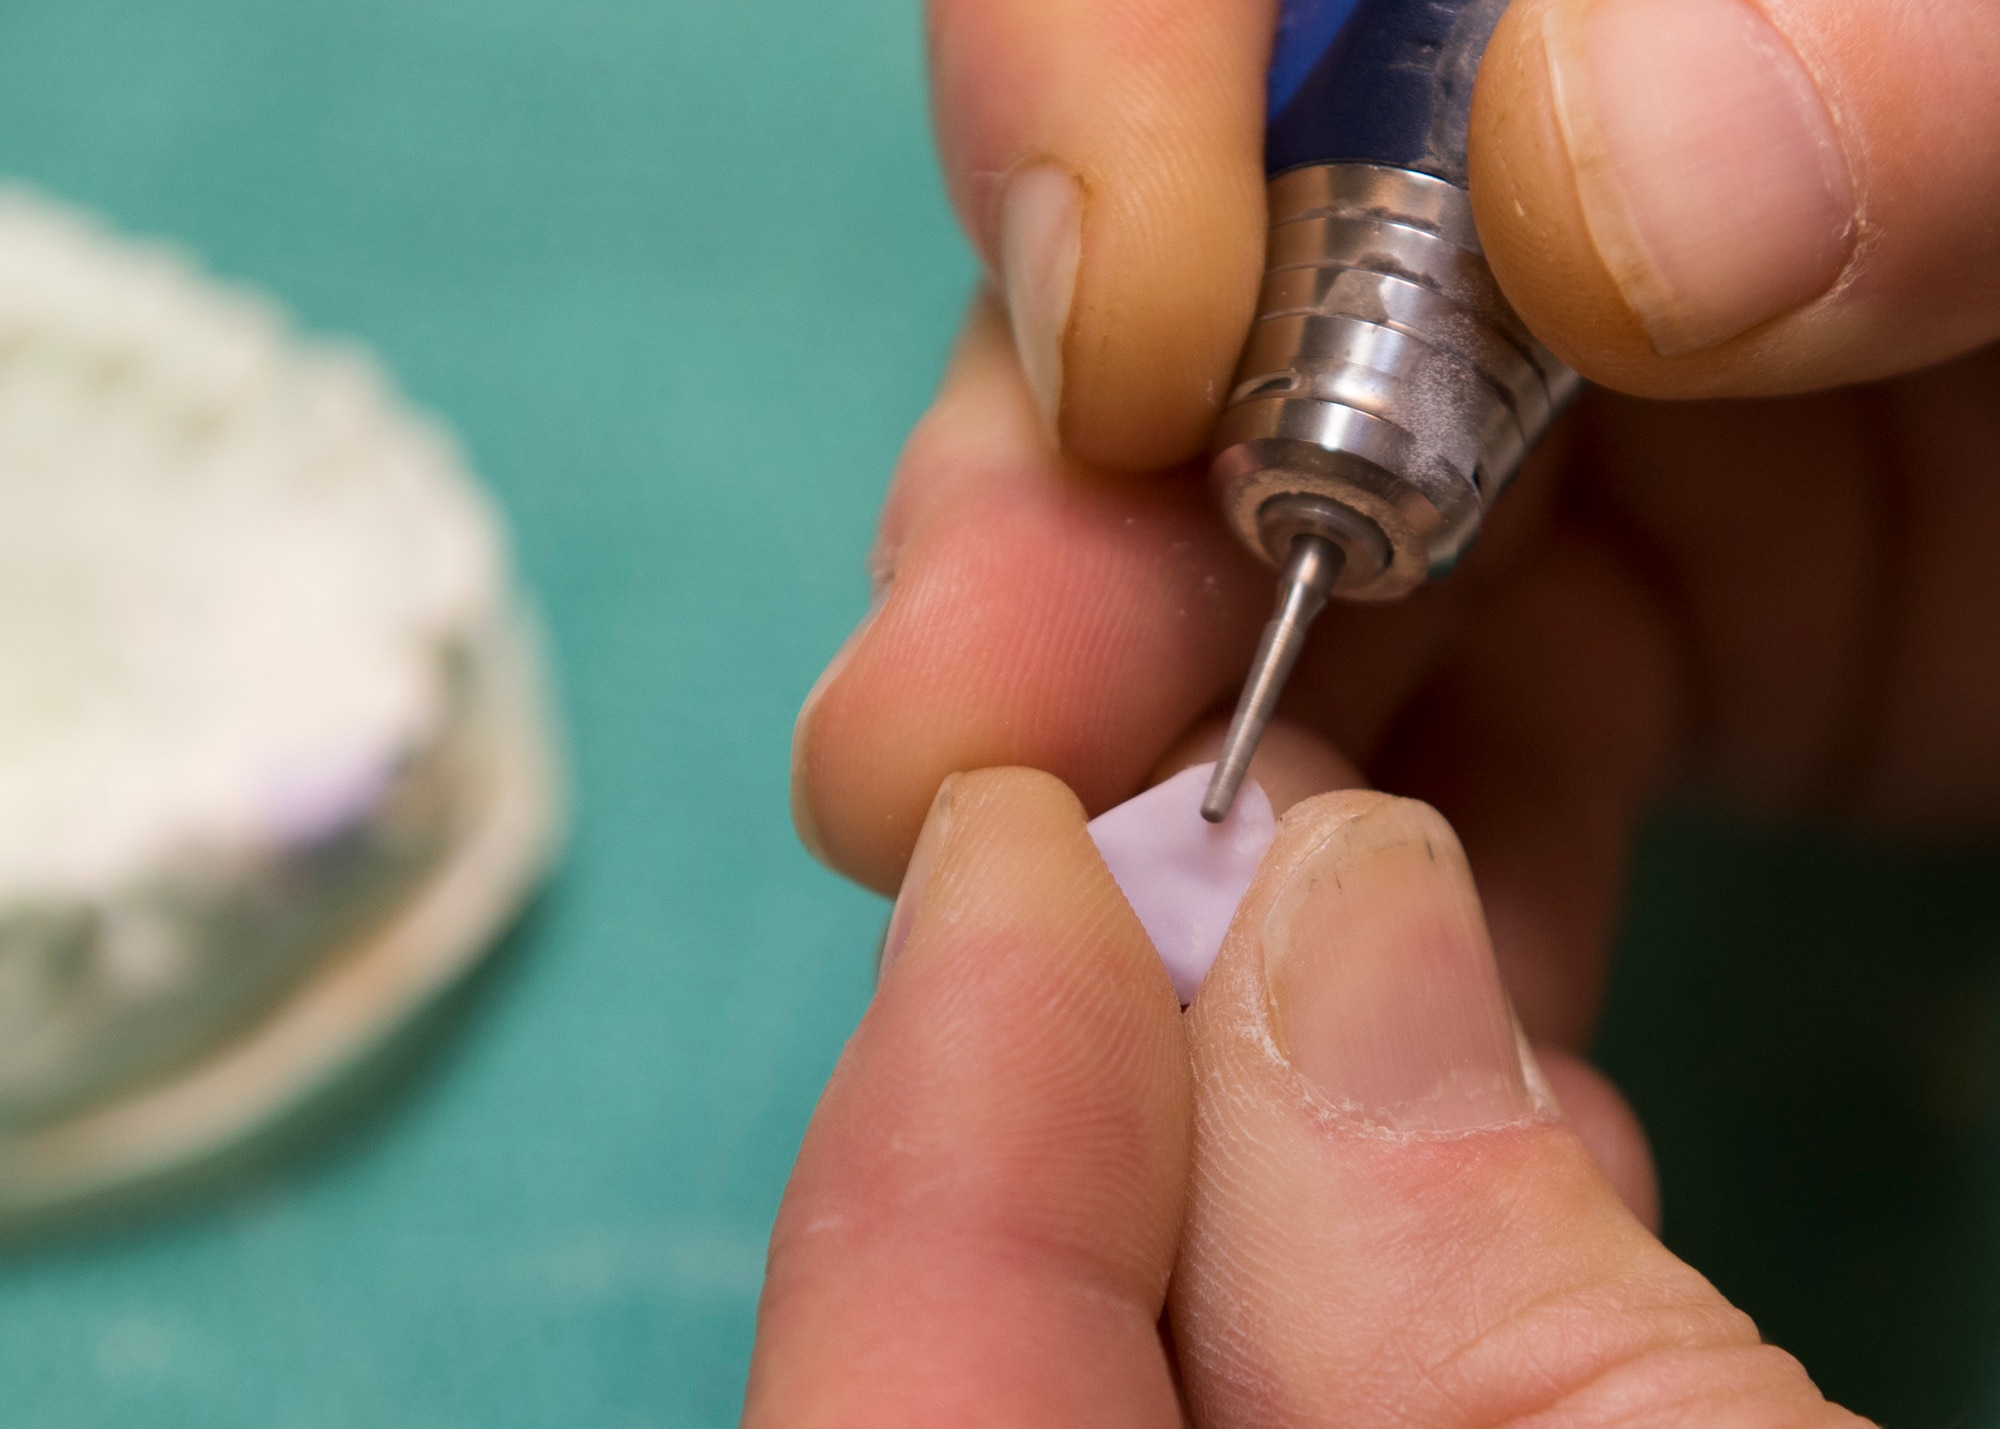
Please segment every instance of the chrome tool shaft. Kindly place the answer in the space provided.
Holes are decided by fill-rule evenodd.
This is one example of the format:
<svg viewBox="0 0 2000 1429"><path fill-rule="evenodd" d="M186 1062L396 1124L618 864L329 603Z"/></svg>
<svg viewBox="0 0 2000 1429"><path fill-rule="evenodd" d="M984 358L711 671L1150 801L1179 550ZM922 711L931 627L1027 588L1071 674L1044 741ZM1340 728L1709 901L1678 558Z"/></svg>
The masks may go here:
<svg viewBox="0 0 2000 1429"><path fill-rule="evenodd" d="M1277 607L1265 629L1202 804L1202 817L1217 824L1226 818L1305 641L1310 625L1323 609L1345 561L1345 550L1324 536L1302 533L1295 536L1280 580Z"/></svg>
<svg viewBox="0 0 2000 1429"><path fill-rule="evenodd" d="M1485 256L1470 196L1469 131L1477 68L1509 0L1281 0L1269 79L1265 158L1270 225L1259 305L1211 443L1211 483L1222 512L1247 550L1285 572L1278 617L1267 630L1203 810L1211 821L1224 817L1309 622L1327 596L1360 603L1400 599L1449 571L1473 542L1487 511L1580 383L1577 375L1542 345L1514 310ZM1303 584L1300 538L1308 534L1331 546L1337 558L1317 592Z"/></svg>

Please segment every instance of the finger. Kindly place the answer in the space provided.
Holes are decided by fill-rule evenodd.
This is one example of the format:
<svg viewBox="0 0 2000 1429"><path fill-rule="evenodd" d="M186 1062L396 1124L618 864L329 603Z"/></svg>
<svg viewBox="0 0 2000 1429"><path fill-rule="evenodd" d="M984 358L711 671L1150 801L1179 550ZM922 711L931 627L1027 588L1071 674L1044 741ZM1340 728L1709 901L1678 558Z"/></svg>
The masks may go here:
<svg viewBox="0 0 2000 1429"><path fill-rule="evenodd" d="M1561 1121L1507 1009L1466 864L1448 826L1426 806L1373 794L1342 792L1294 808L1242 907L1221 957L1190 1014L1197 1106L1189 1211L1170 1312L1180 1369L1198 1421L1209 1429L1398 1425L1730 1426L1734 1429L1854 1423L1821 1400L1802 1370L1644 1229Z"/></svg>
<svg viewBox="0 0 2000 1429"><path fill-rule="evenodd" d="M1591 404L1592 490L1643 543L1687 633L1699 697L1692 734L1701 782L1736 803L1769 814L1863 815L1878 826L1937 834L1988 828L2000 796L2000 748L1990 735L2000 717L2000 664L1983 657L2000 611L2000 565L1990 558L1991 534L2000 524L2000 348L1990 348L1880 387L1863 402L1846 392L1774 401L1690 404L1605 400Z"/></svg>
<svg viewBox="0 0 2000 1429"><path fill-rule="evenodd" d="M1910 538L1910 524L1883 468L1886 442L1877 424L1881 406L1841 393L1760 402L1656 403L1607 398L1590 404L1591 494L1632 537L1685 633L1695 699L1690 714L1695 779L1738 804L1766 814L1824 809L1849 793L1873 723L1878 670L1896 615L1909 608L1913 583L1950 563L1900 558L1895 545ZM1966 530L1981 529L1980 513L1965 510Z"/></svg>
<svg viewBox="0 0 2000 1429"><path fill-rule="evenodd" d="M1860 808L1876 820L1908 830L1986 835L2000 806L2000 748L1992 734L2000 724L2000 663L1993 656L2000 603L2000 565L1992 557L1992 537L2000 519L2000 351L1989 351L1895 386L1888 396L1900 449L1901 558L1882 602L1894 612L1878 679L1878 706L1857 794Z"/></svg>
<svg viewBox="0 0 2000 1429"><path fill-rule="evenodd" d="M1481 68L1473 115L1470 179L1480 232L1503 285L1537 335L1589 377L1638 394L1673 397L1791 392L1861 381L1929 364L2000 337L2000 253L1991 236L2000 215L2000 37L1989 6L1964 0L1819 4L1806 0L1518 0L1502 20Z"/></svg>
<svg viewBox="0 0 2000 1429"><path fill-rule="evenodd" d="M936 783L953 770L1017 764L1049 770L1071 786L1095 813L1129 796L1191 722L1233 699L1272 598L1272 573L1243 552L1216 518L1197 473L1115 479L1054 456L1035 424L1003 324L990 301L977 304L938 399L905 448L884 513L873 567L881 589L876 608L822 675L801 712L794 736L793 813L803 841L829 865L885 892L895 887ZM1492 533L1450 582L1395 607L1339 607L1322 617L1294 680L1288 707L1299 721L1366 759L1408 688L1432 669L1456 622L1531 549L1556 472L1550 464L1526 473Z"/></svg>
<svg viewBox="0 0 2000 1429"><path fill-rule="evenodd" d="M876 613L823 675L801 714L794 740L794 814L807 845L836 868L884 892L895 887L937 783L955 770L1018 764L1050 771L1072 787L1094 813L1132 794L1172 740L1237 681L1270 601L1270 576L1237 547L1211 511L1198 474L1120 481L1054 459L1035 427L997 314L981 306L938 402L911 439L884 514L880 571L889 581Z"/></svg>
<svg viewBox="0 0 2000 1429"><path fill-rule="evenodd" d="M1379 786L1434 803L1458 829L1478 876L1507 988L1531 1036L1574 1047L1587 1043L1601 1005L1610 940L1620 906L1632 836L1664 779L1684 721L1680 649L1667 614L1649 589L1600 537L1574 525L1562 528L1506 588L1493 590L1440 675L1411 703L1390 745L1372 768Z"/></svg>
<svg viewBox="0 0 2000 1429"><path fill-rule="evenodd" d="M1590 1152L1621 1199L1650 1231L1660 1227L1660 1201L1651 1153L1641 1125L1622 1095L1587 1062L1556 1044L1542 1044L1534 1051L1566 1122ZM1271 723L1252 760L1249 777L1261 786L1280 816L1307 799L1332 791L1368 787L1363 775L1319 736L1282 718ZM1149 782L1161 782L1184 769L1213 761L1226 733L1226 720L1204 719L1167 755Z"/></svg>
<svg viewBox="0 0 2000 1429"><path fill-rule="evenodd" d="M1084 6L1053 0L930 0L930 50L936 127L947 185L962 222L1005 295L1014 333L1039 408L1066 450L1106 467L1130 470L1163 467L1196 454L1206 441L1252 314L1263 256L1265 213L1261 159L1263 78L1274 20L1270 0L1132 0Z"/></svg>
<svg viewBox="0 0 2000 1429"><path fill-rule="evenodd" d="M774 1231L744 1420L747 1426L1117 1425L1178 1426L1179 1412L1157 1327L1176 1240L1186 1169L1189 1097L1177 1002L1157 957L1090 843L1076 799L1048 776L1013 769L961 776L941 791L899 908L883 983L815 1112Z"/></svg>
<svg viewBox="0 0 2000 1429"><path fill-rule="evenodd" d="M1537 1043L1532 1053L1566 1124L1584 1146L1621 1201L1648 1230L1657 1235L1661 1228L1660 1194L1649 1142L1637 1117L1620 1092L1602 1073L1572 1052L1555 1045Z"/></svg>

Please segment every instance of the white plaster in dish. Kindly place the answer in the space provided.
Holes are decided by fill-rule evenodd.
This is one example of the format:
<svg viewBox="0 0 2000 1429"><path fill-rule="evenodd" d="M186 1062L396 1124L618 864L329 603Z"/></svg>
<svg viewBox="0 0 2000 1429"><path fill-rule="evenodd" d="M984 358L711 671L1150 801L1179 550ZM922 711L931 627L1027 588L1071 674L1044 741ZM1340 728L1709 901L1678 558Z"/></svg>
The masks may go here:
<svg viewBox="0 0 2000 1429"><path fill-rule="evenodd" d="M1205 764L1184 771L1091 821L1087 830L1160 955L1183 1005L1192 1001L1216 956L1233 915L1277 829L1269 797L1254 780L1246 780L1228 819L1218 826L1203 820L1199 808L1214 765Z"/></svg>

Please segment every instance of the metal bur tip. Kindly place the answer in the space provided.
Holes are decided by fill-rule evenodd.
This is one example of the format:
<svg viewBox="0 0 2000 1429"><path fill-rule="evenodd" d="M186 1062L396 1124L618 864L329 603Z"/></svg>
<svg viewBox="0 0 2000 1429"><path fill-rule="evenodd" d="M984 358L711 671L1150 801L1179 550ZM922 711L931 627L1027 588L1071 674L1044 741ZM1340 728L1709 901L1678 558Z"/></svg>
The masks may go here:
<svg viewBox="0 0 2000 1429"><path fill-rule="evenodd" d="M1309 627L1325 605L1345 559L1342 548L1323 536L1301 533L1294 538L1280 581L1276 609L1264 631L1201 806L1202 817L1214 824L1226 819L1290 674L1302 650Z"/></svg>

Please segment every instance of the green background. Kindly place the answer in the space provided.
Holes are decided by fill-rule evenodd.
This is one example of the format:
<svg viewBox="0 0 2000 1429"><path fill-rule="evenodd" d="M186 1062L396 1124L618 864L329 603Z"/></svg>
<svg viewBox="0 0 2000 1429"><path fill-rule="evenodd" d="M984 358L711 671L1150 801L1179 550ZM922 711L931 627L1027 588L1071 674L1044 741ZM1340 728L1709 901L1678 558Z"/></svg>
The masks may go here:
<svg viewBox="0 0 2000 1429"><path fill-rule="evenodd" d="M553 628L571 733L579 816L564 870L429 1042L329 1138L210 1197L126 1227L83 1231L0 1255L0 1423L39 1426L708 1426L733 1422L749 1346L764 1236L815 1092L865 1001L882 904L816 868L793 843L784 803L790 715L866 599L860 562L885 474L940 365L973 271L941 201L926 144L916 7L897 0L41 0L0 8L0 168L143 233L168 235L281 296L313 328L354 334L378 348L414 397L452 422L514 519L520 562ZM1673 1241L1855 1406L1905 1425L1981 1422L1996 1406L1984 1371L2000 1325L2000 1018L1995 1011L2000 889L1991 859L1861 848L1680 818L1649 837L1603 1054L1655 1129Z"/></svg>

